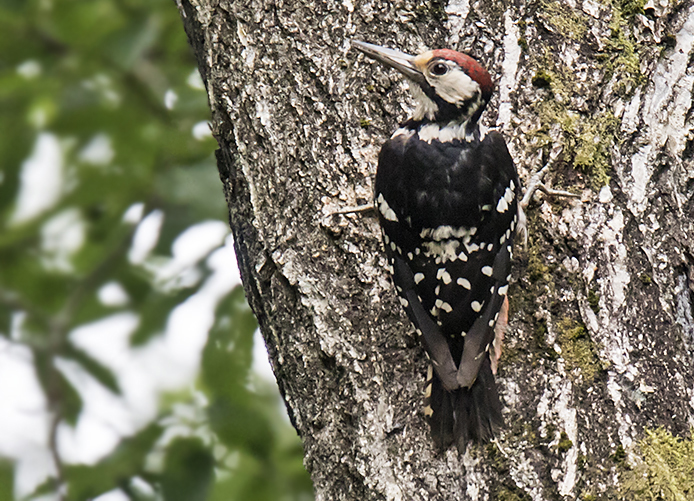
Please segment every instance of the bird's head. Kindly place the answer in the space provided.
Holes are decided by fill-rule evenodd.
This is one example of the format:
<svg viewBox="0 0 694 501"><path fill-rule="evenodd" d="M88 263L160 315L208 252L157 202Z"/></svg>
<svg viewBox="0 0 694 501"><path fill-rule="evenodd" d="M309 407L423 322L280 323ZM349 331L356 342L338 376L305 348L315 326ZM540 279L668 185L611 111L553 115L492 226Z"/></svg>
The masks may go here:
<svg viewBox="0 0 694 501"><path fill-rule="evenodd" d="M351 41L352 45L369 57L397 70L414 83L411 87L419 104L413 118L417 121L422 120L440 123L475 123L491 97L493 86L491 78L486 69L469 56L447 48L424 52L416 57L399 51L359 41Z"/></svg>

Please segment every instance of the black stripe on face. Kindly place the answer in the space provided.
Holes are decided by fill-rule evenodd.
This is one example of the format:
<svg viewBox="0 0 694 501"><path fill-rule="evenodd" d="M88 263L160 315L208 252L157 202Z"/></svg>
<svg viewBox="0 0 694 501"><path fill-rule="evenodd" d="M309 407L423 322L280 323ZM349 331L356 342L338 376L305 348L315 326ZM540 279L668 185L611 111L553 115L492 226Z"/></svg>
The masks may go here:
<svg viewBox="0 0 694 501"><path fill-rule="evenodd" d="M479 118L479 116L484 107L484 103L478 94L471 98L463 102L461 106L446 101L437 94L435 88L427 82L419 83L420 87L426 96L434 102L437 107L437 111L434 120L436 122L441 122L462 121L467 120L470 116L475 115Z"/></svg>

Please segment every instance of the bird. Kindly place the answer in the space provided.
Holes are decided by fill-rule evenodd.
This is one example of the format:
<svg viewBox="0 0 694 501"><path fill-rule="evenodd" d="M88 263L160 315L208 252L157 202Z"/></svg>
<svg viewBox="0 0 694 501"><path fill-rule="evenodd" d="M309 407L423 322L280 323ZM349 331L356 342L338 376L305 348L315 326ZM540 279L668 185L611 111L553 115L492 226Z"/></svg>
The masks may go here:
<svg viewBox="0 0 694 501"><path fill-rule="evenodd" d="M493 93L494 85L489 72L471 56L451 49L429 50L415 56L393 49L353 39L351 45L373 60L397 71L406 78L417 102L414 114L398 127L380 150L374 190L374 204L379 220L389 270L399 298L429 359L423 411L436 447L443 451L454 445L462 455L469 443L486 443L505 425L495 375L508 313L508 296L514 240L526 221L519 203L522 194L519 176L502 134L496 131L480 132L479 119Z"/></svg>

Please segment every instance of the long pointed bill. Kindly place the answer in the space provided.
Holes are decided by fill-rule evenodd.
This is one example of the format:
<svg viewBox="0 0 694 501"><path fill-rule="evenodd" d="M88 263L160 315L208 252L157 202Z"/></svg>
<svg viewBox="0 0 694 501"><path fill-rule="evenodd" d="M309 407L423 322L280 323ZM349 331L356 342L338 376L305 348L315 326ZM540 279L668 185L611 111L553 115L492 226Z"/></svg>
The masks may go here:
<svg viewBox="0 0 694 501"><path fill-rule="evenodd" d="M378 61L387 66L395 69L414 82L420 83L425 81L423 74L417 68L414 63L415 57L397 50L391 49L360 41L352 40L351 45L362 52L369 57Z"/></svg>

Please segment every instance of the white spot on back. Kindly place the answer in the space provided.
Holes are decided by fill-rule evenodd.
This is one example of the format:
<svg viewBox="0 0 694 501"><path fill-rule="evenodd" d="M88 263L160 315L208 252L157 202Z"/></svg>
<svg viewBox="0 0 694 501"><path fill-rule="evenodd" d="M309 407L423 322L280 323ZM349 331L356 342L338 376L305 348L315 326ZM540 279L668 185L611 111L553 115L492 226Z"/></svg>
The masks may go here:
<svg viewBox="0 0 694 501"><path fill-rule="evenodd" d="M416 273L414 276L414 278L415 284L419 284L425 277L423 273Z"/></svg>
<svg viewBox="0 0 694 501"><path fill-rule="evenodd" d="M471 290L471 283L467 279L460 277L459 277L456 282L459 285L468 290Z"/></svg>
<svg viewBox="0 0 694 501"><path fill-rule="evenodd" d="M383 215L385 219L390 221L397 222L398 222L398 219L394 211L390 208L389 207Z"/></svg>
<svg viewBox="0 0 694 501"><path fill-rule="evenodd" d="M398 219L394 211L390 207L388 203L385 199L382 194L379 194L377 198L378 209L385 219L394 222L398 222Z"/></svg>
<svg viewBox="0 0 694 501"><path fill-rule="evenodd" d="M496 208L497 212L501 213L505 212L508 208L508 204L505 198L501 197L498 202Z"/></svg>
<svg viewBox="0 0 694 501"><path fill-rule="evenodd" d="M478 312L480 311L482 307L482 303L481 303L477 301L472 301L471 305L471 309L472 307L473 311Z"/></svg>
<svg viewBox="0 0 694 501"><path fill-rule="evenodd" d="M469 241L469 237L475 233L477 229L476 227L468 228L464 227L454 228L449 225L442 225L436 228L425 228L421 230L420 235L421 238L430 238L437 241L447 240L453 238L458 239L462 238L466 241Z"/></svg>
<svg viewBox="0 0 694 501"><path fill-rule="evenodd" d="M471 243L473 244L466 245L466 249L468 253L468 254L472 254L474 252L478 251L480 247L479 246L479 245L475 243Z"/></svg>
<svg viewBox="0 0 694 501"><path fill-rule="evenodd" d="M456 240L447 240L442 242L430 241L426 241L421 244L425 247L424 255L428 257L436 257L436 263L450 261L454 261L458 258L457 254L457 250L460 245L460 242Z"/></svg>
<svg viewBox="0 0 694 501"><path fill-rule="evenodd" d="M451 277L447 270L444 268L440 268L437 272L437 277L436 275L437 280L442 280L445 284L449 284L451 281Z"/></svg>
<svg viewBox="0 0 694 501"><path fill-rule="evenodd" d="M485 266L481 268L481 272L485 275L491 277L493 272L493 271L492 267L488 266Z"/></svg>

